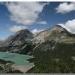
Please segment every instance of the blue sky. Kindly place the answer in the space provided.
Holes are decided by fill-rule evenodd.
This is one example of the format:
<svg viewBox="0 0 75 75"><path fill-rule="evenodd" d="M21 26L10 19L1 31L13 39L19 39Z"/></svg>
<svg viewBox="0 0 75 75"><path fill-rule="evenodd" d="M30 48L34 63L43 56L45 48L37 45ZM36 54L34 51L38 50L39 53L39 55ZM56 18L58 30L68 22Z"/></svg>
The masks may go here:
<svg viewBox="0 0 75 75"><path fill-rule="evenodd" d="M11 2L7 3L8 2L4 3L0 3L0 39L4 39L18 31L22 29L26 29L26 28L33 32L34 33L39 32L45 29L53 26L54 25L62 23L60 24L62 24L72 32L75 32L74 29L75 31L74 27L75 29L74 25L75 27L74 22L75 24L75 3L71 3L67 2L66 3L62 2L48 2L50 3L44 2L39 3L37 2L30 2L28 3L24 2L26 3L22 2L24 3L20 2Z"/></svg>

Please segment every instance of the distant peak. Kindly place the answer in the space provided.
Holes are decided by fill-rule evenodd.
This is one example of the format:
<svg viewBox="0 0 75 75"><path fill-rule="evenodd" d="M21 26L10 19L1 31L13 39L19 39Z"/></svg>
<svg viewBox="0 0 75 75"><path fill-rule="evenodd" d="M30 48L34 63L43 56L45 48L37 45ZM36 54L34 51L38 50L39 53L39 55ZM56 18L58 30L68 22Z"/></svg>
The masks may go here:
<svg viewBox="0 0 75 75"><path fill-rule="evenodd" d="M63 24L59 24L56 26L59 26L63 28L67 31L72 34L75 34L75 32L72 31L64 25Z"/></svg>
<svg viewBox="0 0 75 75"><path fill-rule="evenodd" d="M18 34L24 34L31 33L28 29L25 29L21 30L15 33Z"/></svg>

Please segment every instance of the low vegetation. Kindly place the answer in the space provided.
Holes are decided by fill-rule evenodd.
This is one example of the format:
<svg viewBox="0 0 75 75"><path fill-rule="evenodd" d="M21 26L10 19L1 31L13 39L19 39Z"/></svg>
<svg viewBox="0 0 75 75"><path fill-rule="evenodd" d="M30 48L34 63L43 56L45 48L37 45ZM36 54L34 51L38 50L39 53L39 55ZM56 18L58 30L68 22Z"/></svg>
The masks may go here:
<svg viewBox="0 0 75 75"><path fill-rule="evenodd" d="M75 44L73 43L74 44L69 43L71 44L65 43L57 43L55 47L53 48L55 49L51 49L51 44L50 46L51 42L48 41L48 42L43 43L38 47L34 50L33 54L34 58L29 60L32 62L34 62L34 66L35 64L34 68L31 69L27 72L34 73L75 73L75 60L71 58L75 56Z"/></svg>
<svg viewBox="0 0 75 75"><path fill-rule="evenodd" d="M0 73L23 73L19 70L15 70L12 66L14 63L15 62L7 61L0 59Z"/></svg>

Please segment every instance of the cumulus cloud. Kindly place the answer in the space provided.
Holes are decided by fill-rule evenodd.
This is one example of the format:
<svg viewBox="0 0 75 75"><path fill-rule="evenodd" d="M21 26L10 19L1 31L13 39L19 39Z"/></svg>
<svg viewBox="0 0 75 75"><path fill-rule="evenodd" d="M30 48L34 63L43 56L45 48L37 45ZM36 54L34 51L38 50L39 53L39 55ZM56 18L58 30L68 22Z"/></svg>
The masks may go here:
<svg viewBox="0 0 75 75"><path fill-rule="evenodd" d="M57 8L56 7L57 13L63 13L61 14L65 13L68 13L72 11L75 11L75 3L63 3L59 4Z"/></svg>
<svg viewBox="0 0 75 75"><path fill-rule="evenodd" d="M68 20L66 23L62 24L58 24L60 25L64 28L66 29L73 34L75 34L75 19L71 20Z"/></svg>
<svg viewBox="0 0 75 75"><path fill-rule="evenodd" d="M7 6L8 10L11 14L10 16L11 20L16 22L20 24L26 25L30 25L34 23L35 21L36 23L36 21L39 16L39 15L42 11L44 7L47 3L31 2L9 2L11 3L6 3L6 8Z"/></svg>
<svg viewBox="0 0 75 75"><path fill-rule="evenodd" d="M44 25L48 23L45 21L40 21L36 23L39 24L43 24Z"/></svg>
<svg viewBox="0 0 75 75"><path fill-rule="evenodd" d="M16 32L22 30L27 28L24 26L19 26L15 25L9 29L11 32Z"/></svg>
<svg viewBox="0 0 75 75"><path fill-rule="evenodd" d="M31 32L34 34L38 33L44 30L42 29L33 29Z"/></svg>

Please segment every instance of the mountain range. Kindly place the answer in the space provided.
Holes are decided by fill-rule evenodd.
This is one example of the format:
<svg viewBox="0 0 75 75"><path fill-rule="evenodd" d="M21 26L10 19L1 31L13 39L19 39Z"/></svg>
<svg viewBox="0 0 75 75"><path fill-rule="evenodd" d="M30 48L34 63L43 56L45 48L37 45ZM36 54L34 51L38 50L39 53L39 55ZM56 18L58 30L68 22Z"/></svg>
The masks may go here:
<svg viewBox="0 0 75 75"><path fill-rule="evenodd" d="M8 52L14 52L14 53L23 53L23 54L26 54L31 52L37 48L39 47L40 48L39 46L41 46L41 47L43 50L46 50L48 47L49 46L49 48L52 48L53 49L57 43L70 43L71 44L71 43L75 43L75 34L70 33L69 31L62 27L62 26L59 25L55 25L54 27L51 28L49 28L43 31L39 32L35 37L34 34L31 33L28 29L25 29L17 32L13 35L7 38L9 38L4 41L4 42L1 41L0 43L0 51L8 51ZM49 45L47 44L47 46L45 45L45 46L41 46L42 43L50 42ZM46 48L44 48L46 46Z"/></svg>

